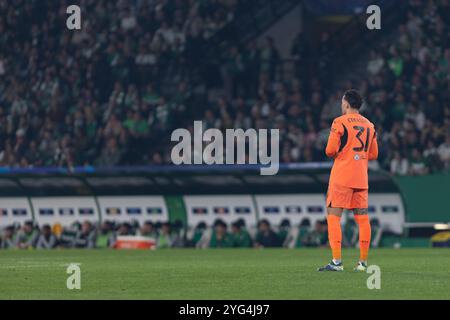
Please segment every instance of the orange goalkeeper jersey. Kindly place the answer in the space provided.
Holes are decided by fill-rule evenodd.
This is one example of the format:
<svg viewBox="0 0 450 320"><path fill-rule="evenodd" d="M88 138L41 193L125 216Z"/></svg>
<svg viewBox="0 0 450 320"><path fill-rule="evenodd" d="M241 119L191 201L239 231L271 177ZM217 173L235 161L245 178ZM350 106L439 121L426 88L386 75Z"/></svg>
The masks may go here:
<svg viewBox="0 0 450 320"><path fill-rule="evenodd" d="M378 158L378 148L374 126L370 121L361 115L356 113L352 113L338 117L333 122L327 144L326 149L326 155L334 160L329 183L357 189L368 189L368 161Z"/></svg>

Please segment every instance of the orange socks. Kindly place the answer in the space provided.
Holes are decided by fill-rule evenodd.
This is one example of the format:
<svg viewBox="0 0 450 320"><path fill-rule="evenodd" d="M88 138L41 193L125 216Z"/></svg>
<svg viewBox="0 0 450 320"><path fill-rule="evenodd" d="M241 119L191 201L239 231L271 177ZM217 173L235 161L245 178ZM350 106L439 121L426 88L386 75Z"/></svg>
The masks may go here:
<svg viewBox="0 0 450 320"><path fill-rule="evenodd" d="M354 218L359 227L359 234L360 254L360 261L367 261L371 238L371 230L369 218L367 214L362 214L364 215L354 215Z"/></svg>
<svg viewBox="0 0 450 320"><path fill-rule="evenodd" d="M328 237L330 245L332 251L332 255L334 260L341 260L341 247L342 235L341 226L340 222L341 218L335 215L327 214L328 233ZM361 261L367 261L371 238L371 230L369 218L370 217L366 214L362 215L354 215L354 218L359 227L360 260Z"/></svg>
<svg viewBox="0 0 450 320"><path fill-rule="evenodd" d="M340 220L341 218L338 216L329 214L328 216L327 214L328 233L328 237L330 245L332 251L332 255L334 260L341 260L341 246L342 236Z"/></svg>

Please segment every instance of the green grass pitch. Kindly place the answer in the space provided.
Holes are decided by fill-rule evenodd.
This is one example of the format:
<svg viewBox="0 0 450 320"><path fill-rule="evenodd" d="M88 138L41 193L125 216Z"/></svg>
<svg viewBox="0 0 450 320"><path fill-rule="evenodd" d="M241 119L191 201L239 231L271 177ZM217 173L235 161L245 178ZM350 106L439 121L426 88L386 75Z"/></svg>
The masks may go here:
<svg viewBox="0 0 450 320"><path fill-rule="evenodd" d="M177 249L147 251L81 250L28 251L0 250L0 299L450 299L450 253L448 249L371 249L369 264L377 264L381 269L381 290L369 290L366 285L369 274L352 272L353 267L358 256L358 251L354 249L343 249L345 271L322 273L316 271L317 267L329 261L329 251L325 249L211 249L207 250ZM66 268L71 263L80 263L81 273L81 290L68 290L66 286L67 277Z"/></svg>

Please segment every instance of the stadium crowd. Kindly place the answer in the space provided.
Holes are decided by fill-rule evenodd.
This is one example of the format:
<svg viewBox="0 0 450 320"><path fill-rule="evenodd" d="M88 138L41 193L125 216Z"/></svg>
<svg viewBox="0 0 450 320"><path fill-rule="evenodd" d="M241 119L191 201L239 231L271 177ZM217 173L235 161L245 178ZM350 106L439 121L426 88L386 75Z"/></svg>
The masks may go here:
<svg viewBox="0 0 450 320"><path fill-rule="evenodd" d="M7 249L13 248L24 249L84 248L115 248L118 235L119 236L139 235L152 239L157 243L157 248L174 247L181 246L180 241L177 236L180 231L177 224L173 225L167 222L155 224L149 221L140 226L137 222L116 224L110 221L106 221L99 225L86 221L82 223L76 222L69 226L64 227L57 223L52 226L46 224L40 227L34 224L33 221L26 221L22 226L18 225L12 225L4 228L0 238L0 248Z"/></svg>
<svg viewBox="0 0 450 320"><path fill-rule="evenodd" d="M252 247L256 248L275 247L297 248L302 247L326 247L328 243L326 220L317 220L313 226L308 218L304 218L298 226L293 227L287 219L283 220L279 226L275 228L265 219L259 221L256 230L249 230L242 219L235 221L229 227L222 219L217 219L212 227L208 227L205 222L200 222L196 227L185 233L182 223L156 222L147 221L140 226L138 222L124 223L117 223L110 221L105 221L98 225L85 220L82 224L77 222L64 228L60 224L36 226L32 221L28 221L21 225L12 225L0 230L0 249L44 249L67 248L117 248L117 239L121 236L139 236L154 240L156 248L173 248L188 247L203 248ZM346 220L343 230L343 245L354 248L358 242L358 227L352 218ZM372 219L373 245L377 246L380 241L381 231L377 219Z"/></svg>
<svg viewBox="0 0 450 320"><path fill-rule="evenodd" d="M206 101L205 105L195 105L194 71L199 63L200 50L210 37L232 20L240 1L224 0L166 0L116 1L81 1L84 11L82 31L70 32L64 28L66 15L64 2L44 1L17 1L11 5L2 0L0 6L0 166L10 167L75 166L93 165L103 166L170 163L170 132L177 127L192 128L192 118L199 114L205 127L228 128L280 128L281 162L326 161L324 150L332 118L339 116L342 91L355 86L366 98L362 111L376 124L380 146L380 158L374 165L400 175L418 175L450 169L450 17L448 1L410 1L406 20L401 23L394 39L382 41L373 48L367 61L367 77L356 83L348 83L339 90L334 90L320 72L313 78L303 72L306 63L330 50L324 35L318 49L309 48L304 35L299 34L292 44L291 54L295 62L295 76L289 80L280 79L278 71L281 63L275 40L268 37L260 43L253 41L242 47L231 47L224 53L217 73L219 85L210 88L210 83L204 83ZM167 94L169 84L176 84L171 93ZM106 10L118 15L106 15Z"/></svg>

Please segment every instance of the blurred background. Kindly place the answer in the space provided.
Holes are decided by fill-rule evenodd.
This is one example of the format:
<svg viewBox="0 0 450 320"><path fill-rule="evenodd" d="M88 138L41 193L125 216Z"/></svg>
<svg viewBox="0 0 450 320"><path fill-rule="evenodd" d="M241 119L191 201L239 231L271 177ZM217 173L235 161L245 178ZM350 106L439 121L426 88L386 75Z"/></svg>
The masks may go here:
<svg viewBox="0 0 450 320"><path fill-rule="evenodd" d="M448 0L376 1L354 0L250 0L143 0L115 1L87 0L77 2L81 9L81 30L67 30L66 25L68 1L0 0L0 248L113 247L327 247L325 197L331 163L323 153L332 119L340 115L340 103L344 90L355 87L365 98L362 113L376 125L380 149L379 159L371 163L369 211L372 222L374 247L450 246L450 213L446 199L450 185L450 5ZM208 166L204 165L171 166L171 132L179 127L193 130L193 120L202 120L205 128L280 129L280 170L277 176L259 176L259 166L249 165ZM366 9L371 3L381 7L381 30L368 30ZM344 221L345 246L357 246L358 230L349 214Z"/></svg>

